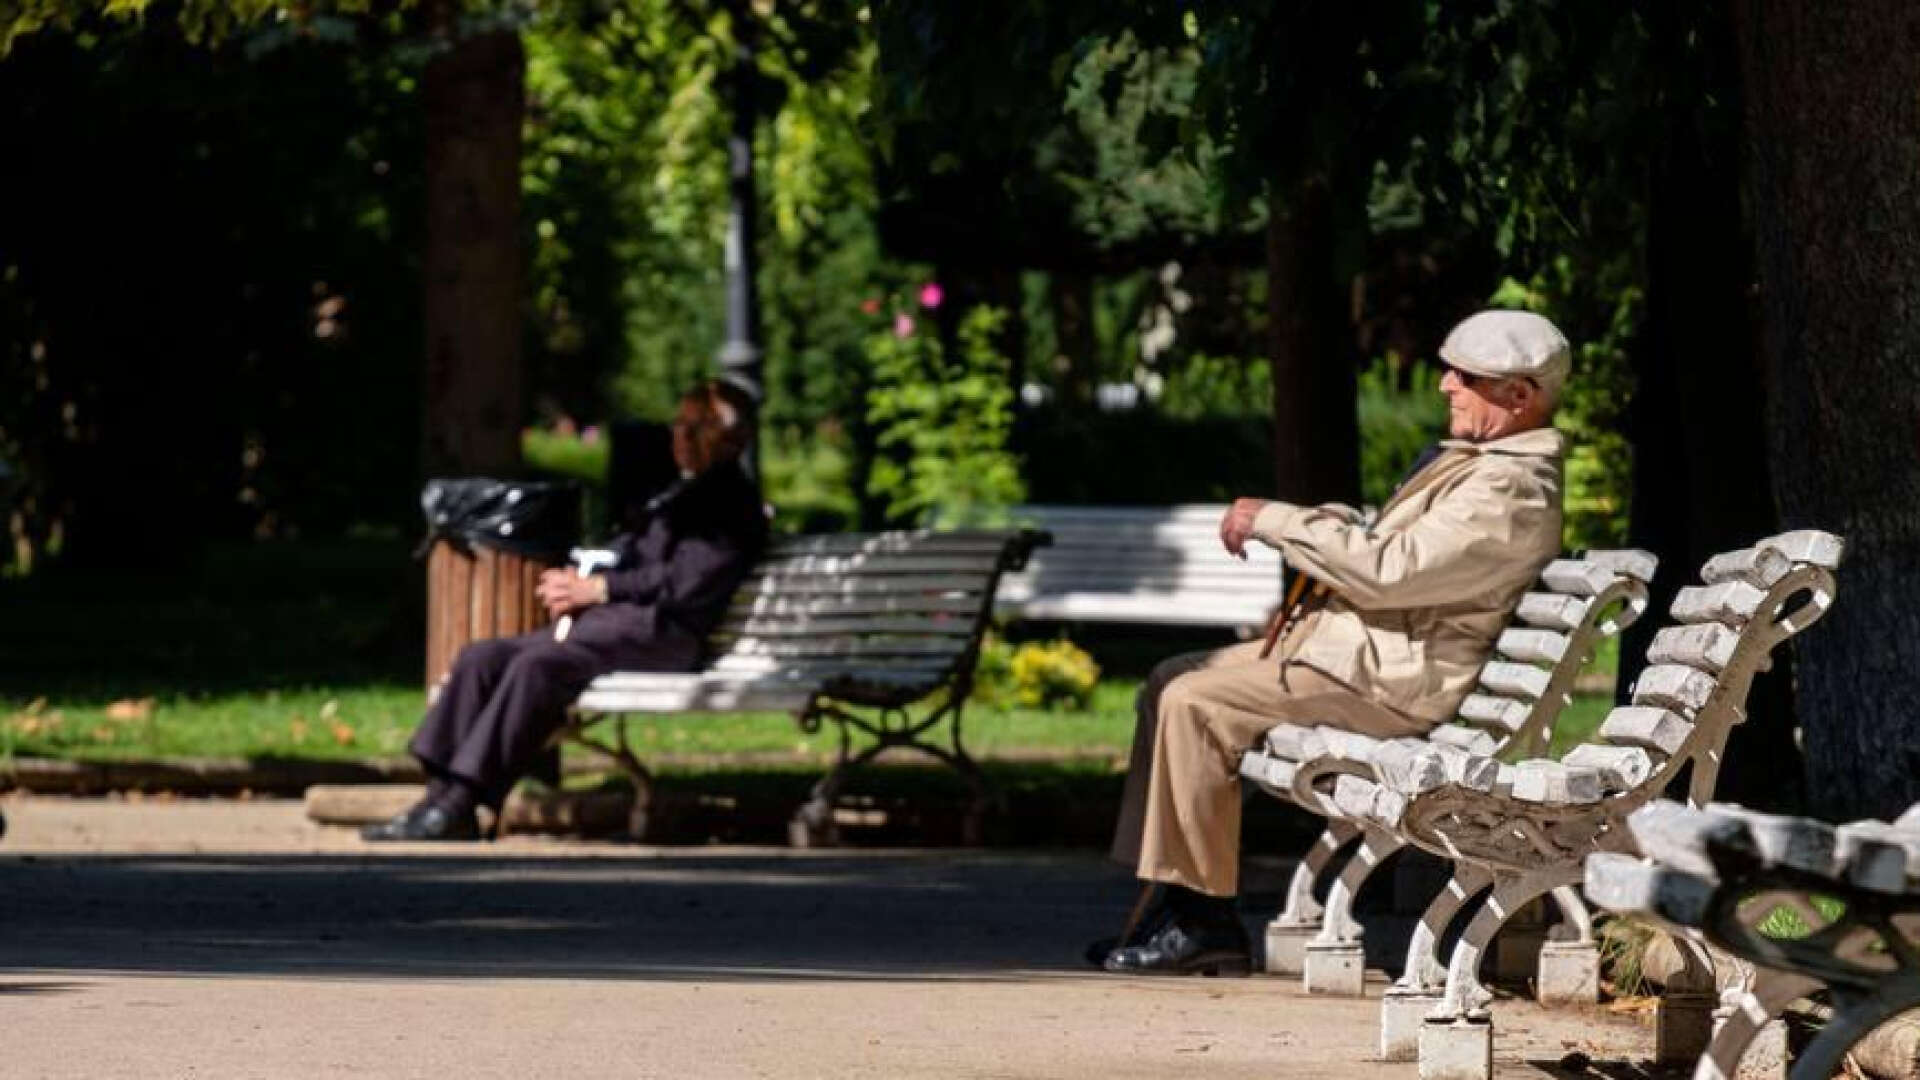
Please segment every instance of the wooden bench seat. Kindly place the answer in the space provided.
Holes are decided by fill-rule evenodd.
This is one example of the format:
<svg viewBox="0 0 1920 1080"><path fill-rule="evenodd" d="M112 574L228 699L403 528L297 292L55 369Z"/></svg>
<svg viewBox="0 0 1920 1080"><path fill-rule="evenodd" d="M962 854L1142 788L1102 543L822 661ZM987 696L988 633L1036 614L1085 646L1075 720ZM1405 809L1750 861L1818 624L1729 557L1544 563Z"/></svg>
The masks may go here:
<svg viewBox="0 0 1920 1080"><path fill-rule="evenodd" d="M1631 625L1643 613L1657 560L1646 551L1592 551L1577 559L1556 560L1544 570L1537 589L1525 595L1454 721L1420 738L1380 739L1333 729L1281 723L1241 759L1240 774L1268 793L1327 819L1326 828L1295 869L1283 910L1267 928L1266 968L1271 973L1302 975L1310 992L1359 995L1363 981L1360 925L1351 917L1351 903L1369 877L1406 844L1394 834L1353 815L1336 798L1341 773L1374 779L1382 771L1409 784L1416 783L1407 772L1425 770L1426 785L1455 779L1474 755L1509 751L1523 755L1542 753L1551 740L1553 722L1571 698L1572 681L1591 660L1599 642ZM1570 892L1557 896L1570 918L1585 920Z"/></svg>
<svg viewBox="0 0 1920 1080"><path fill-rule="evenodd" d="M1024 570L1009 574L1000 589L996 607L1004 617L1020 619L1219 627L1247 629L1261 627L1281 600L1281 559L1266 545L1250 545L1244 562L1225 553L1218 531L1227 506L1206 504L1160 507L1079 507L1032 504L1014 509L1013 520L1052 536L1053 544L1033 554Z"/></svg>
<svg viewBox="0 0 1920 1080"><path fill-rule="evenodd" d="M1841 1073L1847 1057L1867 1035L1895 1016L1920 1006L1920 805L1894 823L1861 820L1840 825L1719 805L1693 806L1662 800L1643 806L1626 819L1629 851L1598 853L1586 859L1586 891L1600 906L1660 925L1680 944L1691 976L1677 1003L1670 992L1661 1006L1711 1010L1713 1036L1694 1067L1698 1080L1777 1070L1787 1062L1786 1033L1780 1018L1792 1002L1825 990L1833 997L1836 1011L1791 1067L1792 1080L1821 1080ZM1700 1015L1693 1026L1705 1029L1710 1019Z"/></svg>
<svg viewBox="0 0 1920 1080"><path fill-rule="evenodd" d="M1594 741L1556 761L1533 759L1510 763L1479 755L1458 769L1459 776L1431 787L1395 783L1400 778L1341 775L1335 799L1349 811L1455 863L1454 877L1421 919L1403 976L1382 1006L1383 1050L1400 1057L1417 1044L1423 1074L1484 1078L1491 1059L1490 993L1478 982L1479 963L1486 947L1511 915L1542 895L1582 881L1585 859L1595 851L1620 850L1626 818L1687 770L1690 801L1701 806L1710 801L1731 727L1742 719L1749 688L1774 648L1820 619L1832 602L1843 544L1830 534L1806 531L1784 534L1707 562L1702 585L1681 591L1670 609L1679 624L1658 633L1649 655L1657 658L1633 687L1633 704L1610 713ZM1450 923L1484 893L1484 900L1445 957L1437 952ZM1589 951L1574 959L1592 971L1598 961ZM1442 963L1445 982L1435 986Z"/></svg>
<svg viewBox="0 0 1920 1080"><path fill-rule="evenodd" d="M839 758L795 817L789 834L797 845L832 841L832 806L850 771L897 746L925 753L956 769L971 784L976 797L968 831L977 835L986 796L985 779L961 742L960 720L1002 573L1018 568L1047 536L1030 530L967 530L814 536L778 541L745 580L709 642L710 663L698 673L618 672L599 677L581 694L564 737L610 756L633 780L636 791L630 833L643 836L653 788L652 776L630 747L621 717L642 713L791 711L803 731L814 732L829 721L841 727ZM856 732L867 737L856 750Z"/></svg>

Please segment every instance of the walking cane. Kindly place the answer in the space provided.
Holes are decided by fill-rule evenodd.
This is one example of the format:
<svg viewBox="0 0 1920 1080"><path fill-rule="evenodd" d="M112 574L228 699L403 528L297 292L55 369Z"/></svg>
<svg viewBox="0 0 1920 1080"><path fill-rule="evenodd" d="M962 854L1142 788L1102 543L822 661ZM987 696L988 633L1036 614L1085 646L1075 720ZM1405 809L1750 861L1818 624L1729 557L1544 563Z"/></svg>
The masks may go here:
<svg viewBox="0 0 1920 1080"><path fill-rule="evenodd" d="M1306 574L1296 572L1283 603L1270 622L1258 657L1264 661L1275 648L1278 638L1297 612L1306 589L1311 580Z"/></svg>

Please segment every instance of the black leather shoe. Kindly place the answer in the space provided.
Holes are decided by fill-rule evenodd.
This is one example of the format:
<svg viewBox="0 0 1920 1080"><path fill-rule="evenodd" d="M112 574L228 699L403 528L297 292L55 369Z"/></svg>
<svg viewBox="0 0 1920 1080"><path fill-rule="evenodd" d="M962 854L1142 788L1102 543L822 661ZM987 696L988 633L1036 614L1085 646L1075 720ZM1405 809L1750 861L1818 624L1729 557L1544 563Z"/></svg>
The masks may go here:
<svg viewBox="0 0 1920 1080"><path fill-rule="evenodd" d="M364 827L360 833L364 840L375 842L414 841L470 841L479 839L477 816L470 810L463 814L455 814L437 805L423 803L385 822Z"/></svg>
<svg viewBox="0 0 1920 1080"><path fill-rule="evenodd" d="M1144 944L1116 949L1105 960L1104 967L1108 972L1143 975L1169 975L1246 976L1251 973L1251 943L1238 920L1200 922L1175 916Z"/></svg>
<svg viewBox="0 0 1920 1080"><path fill-rule="evenodd" d="M1124 941L1119 937L1111 935L1097 939L1087 945L1083 954L1089 964L1096 968L1104 968L1108 957L1120 948L1141 946L1149 942L1168 925L1173 916L1171 908L1162 900L1142 916L1139 923Z"/></svg>

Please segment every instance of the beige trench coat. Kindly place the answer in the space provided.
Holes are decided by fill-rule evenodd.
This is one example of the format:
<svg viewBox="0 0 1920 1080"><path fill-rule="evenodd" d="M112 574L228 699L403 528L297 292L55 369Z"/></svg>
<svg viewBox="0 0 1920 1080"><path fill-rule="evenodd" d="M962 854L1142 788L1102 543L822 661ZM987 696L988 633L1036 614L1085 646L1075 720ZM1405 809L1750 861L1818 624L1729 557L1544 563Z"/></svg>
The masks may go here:
<svg viewBox="0 0 1920 1080"><path fill-rule="evenodd" d="M1405 483L1370 526L1355 524L1342 508L1269 503L1256 518L1253 535L1279 550L1289 565L1331 590L1322 603L1289 628L1279 647L1282 662L1305 665L1424 725L1438 724L1455 713L1517 601L1561 547L1563 435L1552 429L1539 429L1484 443L1445 440L1441 455Z"/></svg>

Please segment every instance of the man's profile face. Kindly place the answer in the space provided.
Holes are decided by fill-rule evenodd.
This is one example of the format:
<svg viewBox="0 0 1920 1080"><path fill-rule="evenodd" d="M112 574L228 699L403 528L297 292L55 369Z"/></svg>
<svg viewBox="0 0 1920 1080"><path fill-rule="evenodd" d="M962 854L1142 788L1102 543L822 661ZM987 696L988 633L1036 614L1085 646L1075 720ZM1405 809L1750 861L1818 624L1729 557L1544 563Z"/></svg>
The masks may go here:
<svg viewBox="0 0 1920 1080"><path fill-rule="evenodd" d="M671 426L673 456L677 466L684 473L698 472L704 463L696 438L696 433L706 419L698 404L689 400L682 400Z"/></svg>
<svg viewBox="0 0 1920 1080"><path fill-rule="evenodd" d="M1537 391L1527 380L1476 375L1449 366L1440 383L1440 390L1448 399L1450 437L1473 442L1482 442L1504 437L1522 430L1523 418L1531 411L1528 407Z"/></svg>

